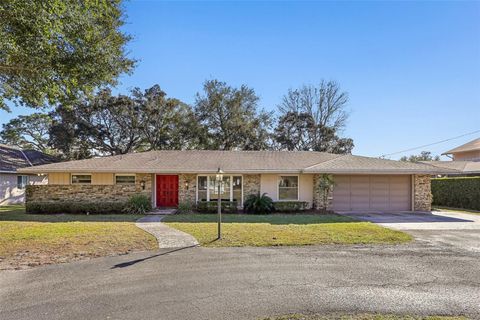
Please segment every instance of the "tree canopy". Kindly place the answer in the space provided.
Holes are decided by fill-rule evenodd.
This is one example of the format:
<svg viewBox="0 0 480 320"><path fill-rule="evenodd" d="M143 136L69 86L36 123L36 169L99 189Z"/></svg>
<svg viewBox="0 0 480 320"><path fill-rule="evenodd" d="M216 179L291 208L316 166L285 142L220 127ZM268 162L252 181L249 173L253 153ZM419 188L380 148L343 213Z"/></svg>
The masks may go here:
<svg viewBox="0 0 480 320"><path fill-rule="evenodd" d="M421 153L417 155L404 156L400 158L400 161L402 161L417 162L422 161L438 161L440 160L440 156L439 155L433 156L431 152L429 151L421 151Z"/></svg>
<svg viewBox="0 0 480 320"><path fill-rule="evenodd" d="M201 143L206 149L221 150L231 150L235 149L250 150L256 150L267 149L269 146L269 129L272 123L272 115L262 110L259 110L258 103L259 99L254 90L244 85L237 88L232 87L223 82L216 80L209 80L204 83L203 90L205 92L197 94L196 100L194 108L196 118L200 126Z"/></svg>
<svg viewBox="0 0 480 320"><path fill-rule="evenodd" d="M337 153L350 153L354 146L352 138L341 138L339 135L345 127L348 116L346 108L348 101L348 94L340 89L340 86L335 82L331 82L321 81L319 86L306 85L294 90L289 90L278 107L281 114L275 130L275 141L278 145L280 149L292 150L317 151Z"/></svg>
<svg viewBox="0 0 480 320"><path fill-rule="evenodd" d="M66 159L81 159L94 156L115 155L141 151L195 149L226 150L306 150L336 153L350 153L353 147L353 139L340 137L339 133L344 126L347 116L345 106L347 102L346 93L341 92L335 83L322 83L319 88L304 88L289 91L282 101L280 118L276 119L274 112L267 112L259 107L259 98L253 89L245 85L234 87L217 80L209 80L204 83L202 92L197 93L194 105L189 105L173 97L169 97L157 84L145 90L135 88L126 94L113 95L110 89L101 90L91 97L84 97L73 102L58 104L53 111L45 113L38 112L27 116L20 116L3 125L0 137L2 142L50 153L54 152Z"/></svg>
<svg viewBox="0 0 480 320"><path fill-rule="evenodd" d="M121 0L46 0L40 1L6 0L0 2L0 109L8 110L7 101L32 107L47 107L76 100L81 97L92 93L95 89L109 85L115 85L120 74L130 72L133 68L135 61L127 57L125 45L131 38L119 29L124 24Z"/></svg>

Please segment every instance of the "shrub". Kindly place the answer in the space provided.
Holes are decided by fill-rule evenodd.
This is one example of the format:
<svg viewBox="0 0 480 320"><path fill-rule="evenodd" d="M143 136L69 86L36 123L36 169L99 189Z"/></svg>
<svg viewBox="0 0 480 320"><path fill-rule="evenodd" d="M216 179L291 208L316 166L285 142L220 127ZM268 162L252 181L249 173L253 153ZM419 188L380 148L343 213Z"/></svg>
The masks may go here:
<svg viewBox="0 0 480 320"><path fill-rule="evenodd" d="M252 194L248 196L244 203L244 211L248 213L261 214L266 214L271 213L274 209L273 200L264 193L262 195L258 194Z"/></svg>
<svg viewBox="0 0 480 320"><path fill-rule="evenodd" d="M199 201L197 204L197 211L205 213L216 213L218 209L218 205L217 201ZM237 201L222 201L221 204L222 209L222 213L236 213L238 209L238 205Z"/></svg>
<svg viewBox="0 0 480 320"><path fill-rule="evenodd" d="M293 212L304 211L308 209L309 207L309 203L305 201L278 201L273 203L275 210L275 211L282 212Z"/></svg>
<svg viewBox="0 0 480 320"><path fill-rule="evenodd" d="M461 177L459 178L437 178L431 180L431 187L433 198L433 205L476 210L480 210L480 177Z"/></svg>
<svg viewBox="0 0 480 320"><path fill-rule="evenodd" d="M123 211L127 213L134 214L144 214L152 210L152 205L150 200L146 195L140 194L135 194L137 195L132 195L127 202Z"/></svg>
<svg viewBox="0 0 480 320"><path fill-rule="evenodd" d="M60 214L64 213L79 214L106 214L121 213L125 206L125 202L26 202L26 212L32 214Z"/></svg>
<svg viewBox="0 0 480 320"><path fill-rule="evenodd" d="M188 202L181 202L178 204L177 213L185 214L192 213L194 208L193 204L191 202L187 201Z"/></svg>

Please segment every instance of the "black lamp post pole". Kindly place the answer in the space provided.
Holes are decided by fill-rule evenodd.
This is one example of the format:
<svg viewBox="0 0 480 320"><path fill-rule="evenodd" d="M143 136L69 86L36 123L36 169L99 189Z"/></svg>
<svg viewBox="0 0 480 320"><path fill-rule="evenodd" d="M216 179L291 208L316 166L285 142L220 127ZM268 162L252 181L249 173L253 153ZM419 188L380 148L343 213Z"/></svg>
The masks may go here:
<svg viewBox="0 0 480 320"><path fill-rule="evenodd" d="M221 183L222 182L218 181L218 234L217 239L221 240L221 193L220 195L221 189Z"/></svg>

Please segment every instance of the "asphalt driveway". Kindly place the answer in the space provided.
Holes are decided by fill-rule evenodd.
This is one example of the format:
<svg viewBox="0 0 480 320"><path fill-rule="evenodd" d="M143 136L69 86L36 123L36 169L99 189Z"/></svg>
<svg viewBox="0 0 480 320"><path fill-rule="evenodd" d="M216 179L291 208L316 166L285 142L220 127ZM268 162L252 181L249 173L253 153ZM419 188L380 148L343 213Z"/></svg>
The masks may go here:
<svg viewBox="0 0 480 320"><path fill-rule="evenodd" d="M387 246L326 246L267 248L189 248L169 251L164 249L151 253L140 253L117 257L102 258L81 262L37 268L33 270L0 272L0 319L146 319L257 319L257 317L291 313L374 312L409 314L469 315L472 319L480 319L480 254L451 247L445 248L422 242L415 242L407 245Z"/></svg>
<svg viewBox="0 0 480 320"><path fill-rule="evenodd" d="M369 221L390 228L405 231L413 235L417 241L424 242L441 247L454 247L461 250L480 252L480 215L469 214L460 212L448 211L435 211L431 213L419 212L414 213L408 212L401 212L389 213L385 212L351 213L341 213L360 220Z"/></svg>

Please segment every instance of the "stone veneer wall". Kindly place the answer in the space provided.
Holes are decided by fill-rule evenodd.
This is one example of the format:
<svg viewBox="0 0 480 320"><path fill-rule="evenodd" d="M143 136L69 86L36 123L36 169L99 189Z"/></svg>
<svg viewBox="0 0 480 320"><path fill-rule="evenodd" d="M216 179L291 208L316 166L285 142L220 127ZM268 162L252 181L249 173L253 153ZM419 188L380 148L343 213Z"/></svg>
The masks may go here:
<svg viewBox="0 0 480 320"><path fill-rule="evenodd" d="M431 191L431 179L430 175L413 175L414 193L413 197L414 205L414 211L431 211L432 196Z"/></svg>
<svg viewBox="0 0 480 320"><path fill-rule="evenodd" d="M152 180L152 174L136 174L136 181L135 185L77 185L73 184L65 185L31 185L26 187L26 202L90 202L126 202L130 196L136 194L143 194L151 199L153 183ZM145 189L142 189L141 184L142 179L145 181Z"/></svg>
<svg viewBox="0 0 480 320"><path fill-rule="evenodd" d="M313 204L312 204L314 209L319 210L326 207L327 209L331 208L332 204L333 196L333 190L330 191L327 201L328 201L327 205L325 206L323 197L319 188L319 185L322 174L314 174L313 179Z"/></svg>
<svg viewBox="0 0 480 320"><path fill-rule="evenodd" d="M243 195L244 201L246 200L249 195L254 194L256 195L260 193L260 182L261 178L260 174L247 174L243 175Z"/></svg>
<svg viewBox="0 0 480 320"><path fill-rule="evenodd" d="M197 181L196 176L195 174L179 174L179 203L187 203L194 204L196 201L196 185Z"/></svg>

